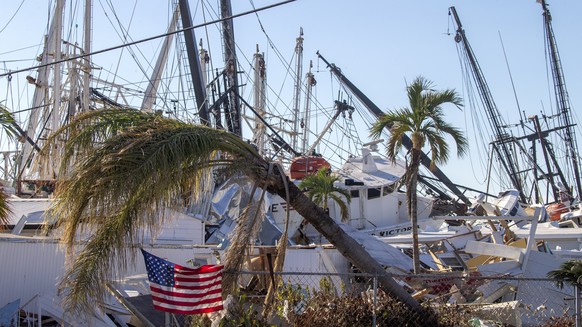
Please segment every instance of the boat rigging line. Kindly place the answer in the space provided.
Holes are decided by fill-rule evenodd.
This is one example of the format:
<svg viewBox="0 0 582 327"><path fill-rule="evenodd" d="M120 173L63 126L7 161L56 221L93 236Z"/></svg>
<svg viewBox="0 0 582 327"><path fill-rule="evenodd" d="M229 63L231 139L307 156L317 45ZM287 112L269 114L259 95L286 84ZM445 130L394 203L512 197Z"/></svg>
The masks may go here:
<svg viewBox="0 0 582 327"><path fill-rule="evenodd" d="M520 194L520 200L526 203L526 197L523 188L523 182L519 177L518 170L514 155L509 145L509 134L505 129L503 119L494 101L482 71L467 39L459 17L456 11L455 7L449 7L449 13L452 14L457 27L457 31L454 39L456 43L462 44L464 52L470 63L471 72L479 91L480 98L484 105L489 120L494 133L496 144L494 147L498 158L507 172L514 188L518 190Z"/></svg>
<svg viewBox="0 0 582 327"><path fill-rule="evenodd" d="M0 31L1 34L12 21L16 15L17 15L25 1L26 0L22 0L20 4L14 13L2 28Z"/></svg>
<svg viewBox="0 0 582 327"><path fill-rule="evenodd" d="M165 37L171 35L180 33L213 24L220 23L226 20L244 16L276 7L297 1L298 0L286 0L281 2L251 10L240 13L234 15L195 25L190 27L177 30L142 39L119 45L74 56L63 59L53 61L49 63L29 67L0 74L0 78L29 71L35 69L46 67L48 67L62 63L76 60L115 50L127 47Z"/></svg>
<svg viewBox="0 0 582 327"><path fill-rule="evenodd" d="M520 117L520 124L519 124L522 128L525 127L524 122L524 118L526 118L522 116L522 113L514 82L512 73L511 72L508 60L503 41L500 31L498 31L498 33L500 41L504 56L505 61L509 76L512 87L513 92L516 103L517 108L519 117Z"/></svg>
<svg viewBox="0 0 582 327"><path fill-rule="evenodd" d="M567 148L567 152L570 157L571 165L574 175L574 181L578 198L582 197L582 183L580 173L580 164L578 160L578 149L576 141L574 128L570 127L572 119L571 110L568 93L566 87L564 75L554 33L551 22L552 18L545 0L541 0L541 4L543 9L543 13L545 32L547 40L546 45L551 56L550 59L551 68L554 84L555 95L559 113L561 113L562 125L566 126L565 131L565 144Z"/></svg>

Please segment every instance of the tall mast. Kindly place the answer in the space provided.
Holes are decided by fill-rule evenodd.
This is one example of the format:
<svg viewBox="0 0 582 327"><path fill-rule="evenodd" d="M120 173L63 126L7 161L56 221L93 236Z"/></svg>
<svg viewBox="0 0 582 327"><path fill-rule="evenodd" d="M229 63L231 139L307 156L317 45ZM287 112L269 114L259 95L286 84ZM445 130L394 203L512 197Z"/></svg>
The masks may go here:
<svg viewBox="0 0 582 327"><path fill-rule="evenodd" d="M310 153L306 153L307 147L308 142L309 144L310 118L310 113L311 97L313 88L316 84L316 79L315 81L314 75L311 70L313 66L312 61L310 61L309 71L306 76L306 87L305 104L304 115L302 119L302 126L303 130L302 141L301 153L306 155L310 155Z"/></svg>
<svg viewBox="0 0 582 327"><path fill-rule="evenodd" d="M190 72L192 76L193 86L199 115L201 123L207 126L211 125L210 124L208 109L208 105L205 88L202 84L203 79L202 76L200 60L199 60L195 42L196 38L194 32L190 9L187 0L179 0L179 7L182 21L182 25L184 29L184 37L186 45L186 49L188 54L188 63L190 68Z"/></svg>
<svg viewBox="0 0 582 327"><path fill-rule="evenodd" d="M227 124L229 131L239 136L242 136L241 121L240 99L238 96L239 89L238 76L238 65L236 55L236 48L234 40L234 27L232 17L232 10L230 0L221 0L220 3L221 11L223 30L224 53L225 61L225 71L227 84L226 88L229 94L230 109L227 115Z"/></svg>
<svg viewBox="0 0 582 327"><path fill-rule="evenodd" d="M205 85L207 90L206 94L208 95L211 92L208 92L210 88L209 84L209 80L211 72L210 63L210 57L208 51L203 47L203 43L202 39L200 39L199 44L199 55L201 64L202 74L202 80L204 87Z"/></svg>
<svg viewBox="0 0 582 327"><path fill-rule="evenodd" d="M65 2L65 0L58 0L55 13L56 31L53 48L54 67L52 85L52 95L49 101L50 115L47 119L47 127L41 135L42 139L46 137L51 133L55 132L60 127L62 118L61 111L62 107L61 100L63 97L63 82L61 72L62 68L64 65L60 62L63 57L63 46L62 48L63 40L63 17ZM42 164L38 165L38 179L43 180L48 180L52 179L58 166L59 165L52 160L57 160L61 157L53 157Z"/></svg>
<svg viewBox="0 0 582 327"><path fill-rule="evenodd" d="M291 136L291 146L297 150L298 125L300 108L300 101L302 73L303 49L303 30L301 27L299 37L296 38L296 45L295 49L296 57L296 66L295 77L293 109L293 128Z"/></svg>
<svg viewBox="0 0 582 327"><path fill-rule="evenodd" d="M50 132L54 132L59 124L60 115L59 114L61 106L61 72L62 46L63 14L64 4L64 0L57 0L57 8L55 12L56 32L54 42L54 50L53 54L54 62L53 90L51 116L51 127L54 129Z"/></svg>
<svg viewBox="0 0 582 327"><path fill-rule="evenodd" d="M541 0L541 4L543 9L544 24L548 50L550 56L550 60L558 111L560 114L562 125L565 126L565 143L571 162L576 184L576 189L578 197L582 196L582 188L580 176L580 168L578 160L578 152L574 129L571 124L572 120L568 93L566 87L563 71L555 37L551 23L552 18L547 4L545 0Z"/></svg>
<svg viewBox="0 0 582 327"><path fill-rule="evenodd" d="M179 5L176 5L170 24L167 31L167 35L164 39L159 56L157 60L145 91L141 107L141 110L148 112L152 112L157 95L157 90L162 78L163 67L167 62L171 44L174 36L174 32L176 29L180 15Z"/></svg>
<svg viewBox="0 0 582 327"><path fill-rule="evenodd" d="M40 66L36 77L26 76L29 83L34 84L35 88L32 105L32 109L29 119L25 137L27 141L23 143L21 152L18 159L18 172L16 178L18 180L22 179L25 171L30 165L34 156L33 151L40 151L37 143L42 136L44 128L39 127L51 121L46 112L50 111L54 113L58 112L51 100L51 70L52 76L60 74L54 65L47 65L57 59L53 55L56 51L60 52L60 41L58 50L56 48L58 40L62 40L59 28L62 28L62 21L59 21L59 16L62 20L62 15L64 8L64 1L58 1L55 6L55 15L52 17L42 53L40 57ZM17 183L18 188L21 183ZM53 91L53 98L55 96Z"/></svg>
<svg viewBox="0 0 582 327"><path fill-rule="evenodd" d="M265 111L266 95L265 89L266 87L266 67L263 54L259 52L258 44L254 58L254 108L258 116L264 118L266 113ZM259 154L263 155L265 152L265 137L266 127L263 120L254 117L255 123L253 134L253 141L258 147Z"/></svg>
<svg viewBox="0 0 582 327"><path fill-rule="evenodd" d="M82 61L83 72L82 89L82 97L81 110L85 111L89 110L90 102L90 87L91 65L91 57L87 55ZM91 53L92 31L92 0L86 0L85 4L84 23L84 45L83 50L85 54Z"/></svg>
<svg viewBox="0 0 582 327"><path fill-rule="evenodd" d="M451 12L457 25L455 41L463 45L463 49L469 61L472 74L478 89L480 97L485 109L495 136L495 142L494 146L497 156L507 173L514 188L518 190L520 194L520 200L526 203L526 197L523 190L522 182L519 177L516 163L514 159L516 155L511 151L510 144L511 140L510 135L505 129L502 117L494 101L484 76L465 34L455 8L450 6L450 12Z"/></svg>

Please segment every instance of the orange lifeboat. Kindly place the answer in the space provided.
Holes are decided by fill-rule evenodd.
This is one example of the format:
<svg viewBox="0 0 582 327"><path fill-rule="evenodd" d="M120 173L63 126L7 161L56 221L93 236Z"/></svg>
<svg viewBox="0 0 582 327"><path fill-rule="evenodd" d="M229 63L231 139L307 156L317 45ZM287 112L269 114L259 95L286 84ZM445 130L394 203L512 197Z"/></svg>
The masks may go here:
<svg viewBox="0 0 582 327"><path fill-rule="evenodd" d="M315 174L319 169L324 168L331 169L331 165L328 161L321 157L313 156L305 156L294 158L291 162L290 169L290 179L301 179L309 175Z"/></svg>
<svg viewBox="0 0 582 327"><path fill-rule="evenodd" d="M559 221L561 217L561 214L568 212L569 212L569 208L565 205L562 203L554 203L547 206L546 209L551 221Z"/></svg>

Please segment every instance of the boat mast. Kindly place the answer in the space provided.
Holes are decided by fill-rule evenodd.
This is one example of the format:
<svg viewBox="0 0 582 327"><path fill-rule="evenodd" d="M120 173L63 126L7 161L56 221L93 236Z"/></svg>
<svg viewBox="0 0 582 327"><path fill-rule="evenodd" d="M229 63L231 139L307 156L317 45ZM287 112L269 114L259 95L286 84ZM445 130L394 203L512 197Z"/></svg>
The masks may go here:
<svg viewBox="0 0 582 327"><path fill-rule="evenodd" d="M46 134L41 135L43 138L48 136L47 134L54 132L59 128L61 119L61 104L63 85L61 73L62 66L61 62L63 50L62 47L63 15L65 0L58 0L56 3L55 20L56 24L55 25L56 31L53 48L54 67L52 85L52 97L49 101L50 115L48 119L50 122L45 130ZM49 180L53 178L53 173L56 168L53 160L48 160L39 166L38 179L45 180Z"/></svg>
<svg viewBox="0 0 582 327"><path fill-rule="evenodd" d="M266 94L265 90L266 86L266 66L263 54L259 52L259 48L257 44L256 52L254 55L254 108L257 115L264 118L266 113L265 108L266 98ZM254 118L255 124L253 134L253 141L258 147L259 154L264 155L265 153L265 137L266 127L261 119Z"/></svg>
<svg viewBox="0 0 582 327"><path fill-rule="evenodd" d="M238 65L236 55L236 51L234 39L234 27L232 17L232 10L230 0L221 0L220 2L223 31L224 53L225 62L226 88L229 95L230 109L229 111L225 113L226 117L228 130L233 133L242 137L241 120L240 100L238 96L239 87L238 78Z"/></svg>
<svg viewBox="0 0 582 327"><path fill-rule="evenodd" d="M572 120L569 99L556 41L551 22L552 18L547 4L545 0L541 0L541 4L543 9L544 24L548 50L550 55L550 60L558 111L562 120L562 125L565 126L565 143L570 157L577 189L578 197L582 196L582 188L580 176L580 168L578 160L578 152L574 129L571 124Z"/></svg>
<svg viewBox="0 0 582 327"><path fill-rule="evenodd" d="M16 177L17 185L17 189L21 188L20 182L31 164L34 151L39 151L40 149L37 143L42 136L44 129L38 126L51 122L51 119L47 112L51 112L56 113L55 103L51 103L51 84L50 80L52 71L53 77L60 74L55 65L48 65L56 60L56 52L60 52L60 42L61 36L62 21L59 22L59 17L62 19L64 7L64 0L60 0L55 5L55 13L52 18L45 41L43 51L40 57L40 66L36 78L31 76L26 77L29 83L35 86L32 104L31 112L26 132L23 134L27 141L23 143L21 152L17 161L18 168ZM60 98L53 92L53 97Z"/></svg>
<svg viewBox="0 0 582 327"><path fill-rule="evenodd" d="M55 62L54 66L53 87L52 112L51 115L52 124L51 125L54 130L59 126L59 113L61 105L61 77L60 70L61 72L62 47L63 14L64 0L57 0L57 10L55 11L56 31L53 56Z"/></svg>
<svg viewBox="0 0 582 327"><path fill-rule="evenodd" d="M193 82L193 85L200 121L202 125L210 126L210 123L208 111L208 104L205 89L201 82L203 81L200 61L198 57L198 51L196 50L195 39L196 41L189 5L187 0L179 0L179 6L184 34L185 43L188 56L188 62Z"/></svg>
<svg viewBox="0 0 582 327"><path fill-rule="evenodd" d="M83 71L82 88L82 96L81 111L88 111L90 108L90 88L91 66L91 55L83 58L81 66ZM91 53L92 31L92 0L86 0L85 4L84 23L84 47L83 49L85 55Z"/></svg>
<svg viewBox="0 0 582 327"><path fill-rule="evenodd" d="M542 131L540 126L539 119L537 115L530 116L529 120L533 122L537 137L540 141L546 166L549 170L550 164L550 160L552 160L553 164L557 171L561 181L563 185L569 185L566 180L563 174L557 161L552 147L548 145L546 139L545 135L547 135L549 131ZM555 183L553 178L554 174L549 171L546 175L551 185L555 200L559 199L559 190ZM538 170L534 164L534 171ZM532 138L532 144L535 140L535 138ZM535 150L535 146L531 147ZM534 157L534 163L536 162ZM537 199L539 203L539 199Z"/></svg>
<svg viewBox="0 0 582 327"><path fill-rule="evenodd" d="M164 39L159 55L145 91L141 107L141 110L152 113L157 95L157 90L161 81L163 68L167 61L174 34L174 32L178 23L180 12L179 6L176 5L170 24L167 31L167 35Z"/></svg>
<svg viewBox="0 0 582 327"><path fill-rule="evenodd" d="M303 30L301 27L299 37L296 38L295 57L296 63L295 80L294 91L293 122L293 129L291 135L291 144L292 148L297 149L298 126L300 107L301 82L302 78L302 72L303 64L302 66L303 54Z"/></svg>
<svg viewBox="0 0 582 327"><path fill-rule="evenodd" d="M354 96L374 115L378 118L384 115L384 112L376 105L350 81L335 64L330 63L317 51L318 58L322 59L329 69ZM465 204L470 205L470 201L448 177L435 165L431 169L431 159L423 152L421 152L421 162L423 166L430 169L430 170L438 179L442 183ZM444 200L452 200L449 196L437 189L428 183L419 179L423 184L439 193ZM401 143L409 150L412 148L412 141L408 136L404 135Z"/></svg>
<svg viewBox="0 0 582 327"><path fill-rule="evenodd" d="M507 172L512 184L519 192L521 201L526 203L526 197L523 190L522 181L519 179L517 166L514 160L515 156L509 145L511 141L510 134L506 132L501 114L497 108L478 62L466 37L465 32L456 11L455 7L448 8L452 14L457 26L455 41L463 45L463 49L468 59L473 77L477 85L480 97L485 108L495 136L495 141L494 148L498 158Z"/></svg>
<svg viewBox="0 0 582 327"><path fill-rule="evenodd" d="M309 71L306 76L306 88L305 103L304 116L301 123L302 123L303 132L302 141L302 149L301 153L305 155L312 155L306 152L307 148L307 144L309 143L309 134L310 128L309 124L310 120L310 111L311 97L313 88L316 84L316 79L315 81L314 75L311 70L313 66L312 60L311 62L310 60Z"/></svg>
<svg viewBox="0 0 582 327"><path fill-rule="evenodd" d="M202 37L199 42L199 56L202 69L202 85L205 85L207 99L207 103L208 102L213 104L208 108L208 114L211 114L214 119L214 125L216 129L223 129L220 113L219 103L217 103L216 98L216 88L215 81L210 81L212 73L211 62L210 58L209 51L204 48L203 43ZM211 101L212 96L212 103Z"/></svg>
<svg viewBox="0 0 582 327"><path fill-rule="evenodd" d="M310 155L312 154L316 147L320 142L325 134L330 130L332 126L341 114L347 111L350 117L354 110L354 107L348 105L345 100L341 102L337 100L335 102L336 112L321 132L315 141L310 147L305 154Z"/></svg>

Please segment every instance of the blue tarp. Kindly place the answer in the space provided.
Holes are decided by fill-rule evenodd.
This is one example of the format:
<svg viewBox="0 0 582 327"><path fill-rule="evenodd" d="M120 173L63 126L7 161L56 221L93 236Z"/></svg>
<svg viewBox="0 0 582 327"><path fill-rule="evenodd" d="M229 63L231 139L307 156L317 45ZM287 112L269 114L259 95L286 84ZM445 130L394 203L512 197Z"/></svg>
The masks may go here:
<svg viewBox="0 0 582 327"><path fill-rule="evenodd" d="M20 299L19 299L5 305L4 307L0 308L0 327L4 327L15 326L17 325L17 321L20 305Z"/></svg>

